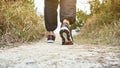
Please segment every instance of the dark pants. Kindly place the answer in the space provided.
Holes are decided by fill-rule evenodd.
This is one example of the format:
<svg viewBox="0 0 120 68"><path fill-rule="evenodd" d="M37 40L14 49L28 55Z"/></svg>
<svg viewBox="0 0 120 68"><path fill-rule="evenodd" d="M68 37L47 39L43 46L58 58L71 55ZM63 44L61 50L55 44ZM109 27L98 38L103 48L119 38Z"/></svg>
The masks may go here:
<svg viewBox="0 0 120 68"><path fill-rule="evenodd" d="M66 19L70 21L70 24L73 24L75 22L76 16L76 0L59 0L61 1L57 0L45 0L45 7L44 11L45 15L44 13L45 17L45 24L47 31L54 31L57 27L57 9L59 2L60 4L60 20L62 23L64 19Z"/></svg>

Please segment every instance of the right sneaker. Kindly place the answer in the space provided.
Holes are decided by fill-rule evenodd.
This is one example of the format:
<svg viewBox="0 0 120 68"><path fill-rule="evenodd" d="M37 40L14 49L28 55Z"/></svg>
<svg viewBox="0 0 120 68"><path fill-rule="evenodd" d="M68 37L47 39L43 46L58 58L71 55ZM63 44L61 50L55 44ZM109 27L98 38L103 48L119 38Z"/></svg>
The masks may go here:
<svg viewBox="0 0 120 68"><path fill-rule="evenodd" d="M70 25L66 24L68 23L64 23L61 25L60 34L60 35L62 39L62 45L73 45L73 41L72 34L70 29Z"/></svg>
<svg viewBox="0 0 120 68"><path fill-rule="evenodd" d="M54 43L55 41L55 36L53 35L48 35L47 40L48 43Z"/></svg>

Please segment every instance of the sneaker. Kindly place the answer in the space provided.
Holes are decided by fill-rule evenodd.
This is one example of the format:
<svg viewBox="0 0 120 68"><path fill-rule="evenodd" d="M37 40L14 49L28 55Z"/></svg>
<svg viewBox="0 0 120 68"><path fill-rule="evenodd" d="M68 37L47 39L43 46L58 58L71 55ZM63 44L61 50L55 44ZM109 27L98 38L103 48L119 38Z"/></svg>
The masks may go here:
<svg viewBox="0 0 120 68"><path fill-rule="evenodd" d="M55 41L55 36L53 35L48 35L47 40L48 43L54 43Z"/></svg>
<svg viewBox="0 0 120 68"><path fill-rule="evenodd" d="M70 28L70 26L69 25L65 23L66 24L62 24L60 31L60 35L62 39L62 45L73 45L73 41L72 34Z"/></svg>

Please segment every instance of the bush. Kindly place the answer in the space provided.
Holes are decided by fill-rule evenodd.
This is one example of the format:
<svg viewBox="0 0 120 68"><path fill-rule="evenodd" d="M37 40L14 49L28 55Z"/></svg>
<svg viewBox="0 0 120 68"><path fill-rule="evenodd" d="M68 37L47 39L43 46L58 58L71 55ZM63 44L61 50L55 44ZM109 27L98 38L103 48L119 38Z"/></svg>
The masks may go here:
<svg viewBox="0 0 120 68"><path fill-rule="evenodd" d="M44 27L42 23L43 22L43 18L40 16L36 15L36 12L34 10L33 5L32 5L26 1L26 3L24 0L22 1L23 0L19 1L12 1L6 2L2 0L1 2L0 0L0 39L3 44L3 42L6 43L6 42L9 43L20 42L31 41L35 40L40 39L43 37L45 31Z"/></svg>
<svg viewBox="0 0 120 68"><path fill-rule="evenodd" d="M120 2L116 2L120 0L105 0L107 1L103 2L103 4L97 5L100 7L95 7L100 10L99 11L100 12L93 12L92 14L87 20L85 24L81 30L80 34L77 36L76 37L76 41L83 43L87 43L98 44L103 44L116 45L120 45L120 13L118 12L119 10L114 8L118 7L120 7L120 6L119 6ZM94 9L92 10L94 11L98 11L98 10ZM95 0L97 1L99 0ZM115 2L112 2L113 1Z"/></svg>
<svg viewBox="0 0 120 68"><path fill-rule="evenodd" d="M76 22L73 24L72 24L71 28L74 29L77 27L82 27L85 23L87 19L89 16L90 15L88 15L84 12L78 9L76 13Z"/></svg>
<svg viewBox="0 0 120 68"><path fill-rule="evenodd" d="M82 40L79 42L83 43L87 43L100 44L109 44L114 45L112 44L116 45L120 45L120 29L119 31L120 27L120 18L119 20L115 19L113 18L115 17L111 18L111 15L108 15L111 13L106 14L104 15L105 14L99 15L100 16L95 15L88 19L86 23L83 28L82 27L79 37L78 35L76 39L78 40L78 39Z"/></svg>

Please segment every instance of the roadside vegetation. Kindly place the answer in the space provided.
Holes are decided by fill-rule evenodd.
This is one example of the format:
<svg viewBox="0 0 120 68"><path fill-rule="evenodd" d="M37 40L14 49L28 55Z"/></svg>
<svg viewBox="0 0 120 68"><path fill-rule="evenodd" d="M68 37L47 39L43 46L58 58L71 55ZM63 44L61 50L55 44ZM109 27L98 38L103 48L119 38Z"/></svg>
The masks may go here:
<svg viewBox="0 0 120 68"><path fill-rule="evenodd" d="M20 42L24 43L22 42L29 42L42 39L42 38L44 35L45 30L43 24L43 18L42 16L38 16L35 11L34 7L33 0L0 0L0 47L4 45L8 45L12 43Z"/></svg>
<svg viewBox="0 0 120 68"><path fill-rule="evenodd" d="M83 44L97 44L112 45L120 45L120 0L103 0L103 1L101 4L99 0L93 0L89 2L91 7L91 14L87 18L84 23L84 24L81 28L79 35L75 37L75 41L78 43ZM79 14L76 15L79 16Z"/></svg>

